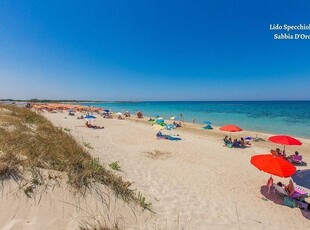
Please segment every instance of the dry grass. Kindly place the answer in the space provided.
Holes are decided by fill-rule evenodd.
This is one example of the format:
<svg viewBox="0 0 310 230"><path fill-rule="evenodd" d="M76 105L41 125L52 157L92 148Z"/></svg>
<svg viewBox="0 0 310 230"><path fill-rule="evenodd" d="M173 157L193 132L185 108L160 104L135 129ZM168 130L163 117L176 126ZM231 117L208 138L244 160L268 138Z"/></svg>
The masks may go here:
<svg viewBox="0 0 310 230"><path fill-rule="evenodd" d="M79 227L80 230L118 230L120 229L117 224L113 224L115 225L111 227L110 225L105 222L93 221L96 223L83 223L82 226Z"/></svg>
<svg viewBox="0 0 310 230"><path fill-rule="evenodd" d="M68 180L68 184L78 192L84 193L97 183L105 185L114 191L116 195L126 201L136 201L135 193L129 187L131 183L124 181L121 177L117 176L102 166L97 159L92 158L86 150L75 141L69 133L55 127L45 118L27 109L6 105L0 105L0 179L10 179L19 180L24 170L36 168L47 170L53 170L65 173Z"/></svg>

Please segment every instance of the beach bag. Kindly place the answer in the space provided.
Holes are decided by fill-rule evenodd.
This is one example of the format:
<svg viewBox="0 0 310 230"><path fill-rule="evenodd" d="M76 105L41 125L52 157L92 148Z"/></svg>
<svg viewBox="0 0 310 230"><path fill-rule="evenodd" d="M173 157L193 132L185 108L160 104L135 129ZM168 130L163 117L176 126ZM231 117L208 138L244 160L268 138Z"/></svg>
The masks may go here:
<svg viewBox="0 0 310 230"><path fill-rule="evenodd" d="M306 211L310 211L310 207L309 203L308 203L304 201L296 200L296 203L297 207L301 209Z"/></svg>
<svg viewBox="0 0 310 230"><path fill-rule="evenodd" d="M296 203L294 199L288 197L284 197L284 205L285 205L292 208L296 207Z"/></svg>

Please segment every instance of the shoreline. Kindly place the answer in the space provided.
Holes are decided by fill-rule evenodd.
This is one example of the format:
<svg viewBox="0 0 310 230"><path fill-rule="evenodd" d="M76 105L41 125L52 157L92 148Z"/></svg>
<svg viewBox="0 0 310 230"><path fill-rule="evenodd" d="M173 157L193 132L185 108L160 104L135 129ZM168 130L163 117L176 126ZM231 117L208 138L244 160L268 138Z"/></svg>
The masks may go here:
<svg viewBox="0 0 310 230"><path fill-rule="evenodd" d="M186 125L186 127L180 127L182 128L180 129L185 128L189 130L205 132L215 132L224 136L226 135L230 136L230 132L227 132L219 130L220 126L216 126L212 125L213 129L214 130L201 130L200 128L206 124L198 123L193 123L185 121L181 123ZM284 135L289 135L287 134L277 134L266 132L257 131L253 130L244 129L240 132L232 132L231 135L236 135L240 136L240 134L249 133L253 134L257 133L258 135L258 137L260 137L259 134L262 136ZM135 116L130 116L132 117L127 117L126 119L148 123L147 120L149 117L144 116L142 119ZM295 137L303 142L310 142L310 138L309 138L294 136ZM172 124L174 122L173 121L169 119L164 121L168 121L168 124ZM265 141L269 142L268 141L267 138ZM251 136L254 137L256 136Z"/></svg>
<svg viewBox="0 0 310 230"><path fill-rule="evenodd" d="M189 123L194 119L201 123L205 120L211 121L214 125L221 126L228 124L235 124L246 130L265 133L276 134L285 134L301 138L310 139L310 126L309 113L310 105L309 101L253 101L249 102L245 101L239 101L207 102L203 101L189 102L177 102L162 101L158 102L144 102L135 104L129 103L94 103L90 105L112 110L114 112L130 111L134 115L137 111L141 111L146 117L154 117L156 113L167 119L174 115L181 120L183 113L183 119Z"/></svg>
<svg viewBox="0 0 310 230"><path fill-rule="evenodd" d="M40 104L42 103L37 103L33 104L33 107L41 109L47 108L51 108L48 110L55 110L55 105L62 106L67 106L67 109L74 109L78 111L87 111L87 110L92 112L97 111L101 111L101 112L106 109L108 109L101 105L94 106L94 105L89 106L88 104L92 104L94 102L90 102L88 103L82 103L72 104L68 103L64 104L46 103ZM302 140L310 140L310 134L309 137L282 132L274 132L270 131L270 132L264 130L260 131L253 129L246 129L245 130L243 126L241 128L245 131L255 133L259 133L267 135L289 135L293 136ZM203 126L204 124L203 123L199 123L199 120L197 123L193 123L185 119L185 120L181 122L191 125L198 125ZM112 114L113 114L117 113L110 108L107 110L113 111ZM212 126L217 129L221 126L216 126L215 127L212 123ZM133 113L130 118L137 116ZM165 121L172 122L170 119L165 119ZM154 118L154 116L148 116L144 115L144 117L150 117ZM152 113L153 114L157 112L147 112L148 114ZM111 104L116 103L121 103L119 102L114 102ZM126 103L132 103L130 102L123 102ZM230 123L225 123L227 124L222 124L225 125ZM232 122L229 124L233 123L235 122ZM238 123L234 123L236 124L238 125ZM197 103L199 103L198 100ZM63 110L63 108L60 109ZM180 121L182 120L177 120Z"/></svg>
<svg viewBox="0 0 310 230"><path fill-rule="evenodd" d="M237 124L236 117L230 122L226 122L222 125L231 124L236 124L246 131L257 133L260 133L268 135L290 135L299 138L299 139L310 140L310 134L305 133L304 128L297 126L289 132L273 131L265 131L264 127L271 127L273 124L268 124L262 125L262 129L243 128L247 125ZM90 101L86 102L80 101L70 105L70 102L67 102L63 105L71 106L71 108L76 107L83 107L85 108L102 110L107 109L114 112L114 113L121 110L124 111L124 109L122 109L110 108L107 106L102 105L99 103L108 104L131 104L147 102L149 101L99 101L101 102L94 101ZM222 102L226 103L239 102L247 102L251 103L264 102L268 103L279 102L287 103L288 102L303 102L308 103L310 101L306 100L288 101L285 100L281 101L151 101L149 102L168 103L174 102L178 103L191 102L195 102L199 103L204 102L217 103ZM285 127L290 125L288 124L282 123L276 123L276 129L283 130L283 129L278 127ZM44 106L45 105L55 105L55 103L33 103L34 106L40 105ZM140 110L144 113L151 114L157 113L159 112L146 111L148 112L143 111L143 105ZM193 117L189 119L185 119L184 123L185 122L189 124L193 124L191 121ZM136 108L129 110L133 116L135 116L134 112L138 109ZM204 125L201 123L201 117L196 124ZM299 128L301 134L294 134ZM190 117L187 113L185 117ZM145 117L155 117L150 115ZM254 122L246 121L250 124ZM220 126L214 126L214 128L218 128ZM240 114L241 117L245 114ZM264 120L259 121L264 123ZM154 108L153 111L157 111ZM167 112L161 112L166 114ZM224 114L228 114L225 111ZM214 112L212 116L215 116ZM217 123L221 123L218 120ZM170 119L165 119L166 121Z"/></svg>

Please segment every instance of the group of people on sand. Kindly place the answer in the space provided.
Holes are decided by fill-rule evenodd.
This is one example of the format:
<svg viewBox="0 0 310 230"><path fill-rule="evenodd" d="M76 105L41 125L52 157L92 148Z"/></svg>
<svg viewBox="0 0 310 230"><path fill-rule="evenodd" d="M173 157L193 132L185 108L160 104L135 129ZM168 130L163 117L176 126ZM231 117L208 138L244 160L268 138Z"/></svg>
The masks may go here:
<svg viewBox="0 0 310 230"><path fill-rule="evenodd" d="M240 139L241 140L235 139L232 141L231 137L225 136L223 140L225 145L226 146L232 148L243 148L247 145L251 145L250 144L247 140L246 142L242 136Z"/></svg>
<svg viewBox="0 0 310 230"><path fill-rule="evenodd" d="M271 151L270 151L272 155L282 157L287 160L294 163L294 161L297 161L302 162L302 155L300 155L298 151L294 151L296 152L292 155L287 155L284 149L283 151L278 148L274 149L276 150L271 149Z"/></svg>
<svg viewBox="0 0 310 230"><path fill-rule="evenodd" d="M274 149L276 150L271 149L271 151L270 151L272 155L286 157L286 154L284 149L283 151L278 148Z"/></svg>

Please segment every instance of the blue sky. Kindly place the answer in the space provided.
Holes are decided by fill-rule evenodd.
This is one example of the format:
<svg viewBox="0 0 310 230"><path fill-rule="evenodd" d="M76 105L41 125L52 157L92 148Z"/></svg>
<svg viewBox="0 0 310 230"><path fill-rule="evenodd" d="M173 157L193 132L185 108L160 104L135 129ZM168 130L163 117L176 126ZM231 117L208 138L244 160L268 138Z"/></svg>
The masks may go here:
<svg viewBox="0 0 310 230"><path fill-rule="evenodd" d="M283 0L263 1L259 0L185 1L180 0L176 1L115 0L111 1L25 1L1 0L0 8L0 98L31 99L29 98L64 99L114 100L310 100L310 40L274 40L273 35L276 31L269 31L269 25L274 23L295 25L296 24L310 24L310 1L306 0L299 1ZM310 34L310 30L298 32Z"/></svg>

